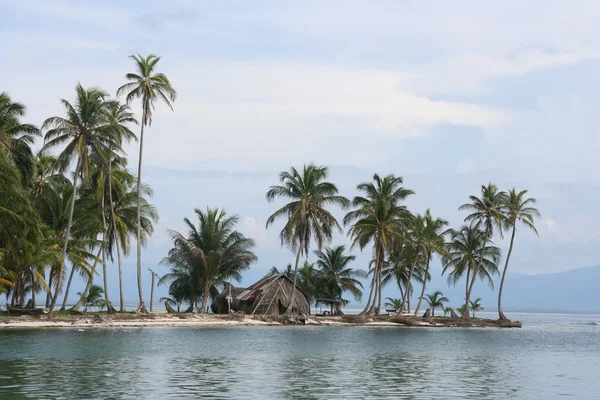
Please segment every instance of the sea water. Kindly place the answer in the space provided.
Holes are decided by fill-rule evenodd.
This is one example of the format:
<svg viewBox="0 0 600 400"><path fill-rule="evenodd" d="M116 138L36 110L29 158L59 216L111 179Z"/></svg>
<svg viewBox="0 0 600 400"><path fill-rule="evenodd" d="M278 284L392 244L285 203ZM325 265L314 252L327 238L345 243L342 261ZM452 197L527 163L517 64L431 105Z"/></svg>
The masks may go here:
<svg viewBox="0 0 600 400"><path fill-rule="evenodd" d="M568 397L576 399L600 399L600 328L598 315L520 314L509 316L523 321L523 329L494 329L375 327L325 327L311 326L194 328L184 327L119 328L0 330L0 399L365 399L550 399Z"/></svg>

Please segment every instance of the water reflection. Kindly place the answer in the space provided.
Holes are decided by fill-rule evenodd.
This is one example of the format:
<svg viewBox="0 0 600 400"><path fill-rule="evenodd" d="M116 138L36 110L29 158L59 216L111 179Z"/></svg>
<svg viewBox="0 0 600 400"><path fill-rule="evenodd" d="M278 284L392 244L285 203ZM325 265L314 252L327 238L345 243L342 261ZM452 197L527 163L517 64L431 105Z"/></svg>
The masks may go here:
<svg viewBox="0 0 600 400"><path fill-rule="evenodd" d="M47 331L0 331L0 399L161 399L168 398L191 399L350 399L423 399L427 398L456 399L554 398L559 394L572 395L579 399L594 398L600 387L594 371L600 370L600 346L596 329L586 326L578 330L535 331L465 330L429 330L394 328L325 328L319 327L198 329L178 328L150 329L95 329L82 332L67 329Z"/></svg>

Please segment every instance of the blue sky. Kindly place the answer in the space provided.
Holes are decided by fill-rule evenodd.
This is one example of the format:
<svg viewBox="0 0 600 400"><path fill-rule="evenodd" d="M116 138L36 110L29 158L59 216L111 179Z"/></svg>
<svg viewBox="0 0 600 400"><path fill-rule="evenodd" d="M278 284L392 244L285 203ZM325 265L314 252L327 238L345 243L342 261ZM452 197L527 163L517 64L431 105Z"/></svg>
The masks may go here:
<svg viewBox="0 0 600 400"><path fill-rule="evenodd" d="M511 270L529 274L563 271L598 264L600 215L596 205L600 194L600 165L597 115L600 57L600 3L593 1L506 1L502 2L444 1L218 1L145 1L142 8L128 2L54 1L0 2L0 35L4 53L0 65L0 88L28 106L28 119L38 125L47 117L61 112L59 98L72 99L76 82L114 92L132 66L128 54L153 52L162 56L161 67L180 94L173 112L159 106L145 144L146 181L155 188L154 202L162 215L143 261L154 267L169 249L167 229L182 229L182 217L191 216L193 207L220 206L240 215L240 229L257 239L260 262L246 280L252 280L273 265L284 266L293 256L279 246L276 229L265 231L263 223L276 206L265 203L264 194L281 169L311 161L332 166L331 177L348 197L355 195L353 187L376 172L400 174L417 194L408 203L418 213L428 208L458 225L464 216L455 209L489 180L504 188L529 188L544 216L539 224L540 238L520 232ZM357 268L364 268L370 255L357 252ZM127 148L132 164L138 159L134 143ZM133 278L127 289L134 299ZM341 235L335 243L347 243Z"/></svg>

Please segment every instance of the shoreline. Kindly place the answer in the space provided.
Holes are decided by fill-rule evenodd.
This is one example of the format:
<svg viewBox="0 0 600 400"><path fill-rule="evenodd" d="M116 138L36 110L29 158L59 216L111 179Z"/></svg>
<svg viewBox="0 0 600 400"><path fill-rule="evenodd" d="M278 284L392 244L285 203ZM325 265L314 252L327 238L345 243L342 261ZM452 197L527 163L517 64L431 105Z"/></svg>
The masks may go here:
<svg viewBox="0 0 600 400"><path fill-rule="evenodd" d="M141 314L137 313L97 314L92 313L81 315L55 313L53 317L45 316L0 316L0 330L7 329L71 328L91 328L164 327L208 327L265 326L356 326L437 328L442 327L473 328L519 328L523 325L517 321L503 321L483 319L472 319L467 321L442 317L435 317L426 319L408 315L394 316L371 316L367 317L355 315L321 317L312 315L307 318L301 318L290 316L252 316L235 314L229 315L201 314L175 314L163 313Z"/></svg>

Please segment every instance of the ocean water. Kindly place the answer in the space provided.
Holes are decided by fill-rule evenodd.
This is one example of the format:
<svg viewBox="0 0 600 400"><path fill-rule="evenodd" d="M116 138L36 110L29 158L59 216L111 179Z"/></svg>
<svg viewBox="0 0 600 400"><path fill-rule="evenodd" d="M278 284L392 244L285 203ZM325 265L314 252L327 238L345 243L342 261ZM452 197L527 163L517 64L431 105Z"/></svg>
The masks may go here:
<svg viewBox="0 0 600 400"><path fill-rule="evenodd" d="M552 399L569 397L575 399L600 399L600 315L512 314L513 319L524 321L523 329L485 329L378 327L316 327L138 328L53 329L37 330L0 330L0 399L347 399Z"/></svg>

